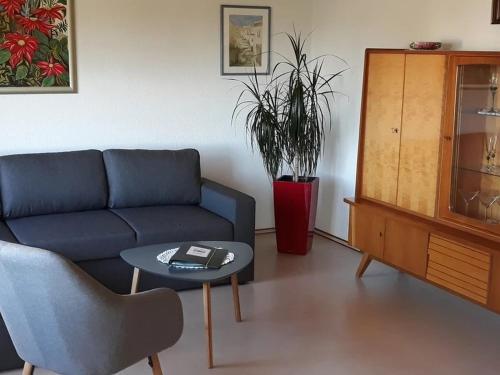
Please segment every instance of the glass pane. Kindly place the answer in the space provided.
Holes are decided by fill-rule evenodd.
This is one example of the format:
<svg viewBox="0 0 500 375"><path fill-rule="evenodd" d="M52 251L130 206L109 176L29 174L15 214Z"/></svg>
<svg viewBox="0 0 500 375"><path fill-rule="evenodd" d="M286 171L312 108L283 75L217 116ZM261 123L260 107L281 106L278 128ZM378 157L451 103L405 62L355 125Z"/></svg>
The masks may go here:
<svg viewBox="0 0 500 375"><path fill-rule="evenodd" d="M455 125L452 185L450 207L453 212L480 220L491 225L498 225L500 221L500 167L495 164L500 161L496 156L500 125L500 110L497 95L500 66L492 65L465 65L459 67L458 75L456 124Z"/></svg>

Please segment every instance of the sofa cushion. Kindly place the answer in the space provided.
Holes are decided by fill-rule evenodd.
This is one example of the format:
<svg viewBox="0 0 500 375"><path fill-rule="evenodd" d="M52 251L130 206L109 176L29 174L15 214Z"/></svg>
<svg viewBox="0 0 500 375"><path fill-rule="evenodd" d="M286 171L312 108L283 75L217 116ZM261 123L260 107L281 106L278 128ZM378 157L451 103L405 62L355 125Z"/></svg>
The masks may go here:
<svg viewBox="0 0 500 375"><path fill-rule="evenodd" d="M166 242L189 241L216 240L224 240L231 241L233 238L233 227L230 222L208 211L197 206L157 206L155 207L132 208L122 209L114 209L113 211L122 218L135 230L138 244L145 245Z"/></svg>
<svg viewBox="0 0 500 375"><path fill-rule="evenodd" d="M134 231L120 218L108 210L99 210L71 213L46 215L7 220L7 224L21 244L54 251L74 261L108 258L119 256L119 251L136 246Z"/></svg>
<svg viewBox="0 0 500 375"><path fill-rule="evenodd" d="M199 204L201 195L201 178L199 153L191 148L184 150L172 151L164 150L160 151L144 150L110 150L104 151L104 157L110 190L109 203L109 208L120 208L165 205L186 205Z"/></svg>
<svg viewBox="0 0 500 375"><path fill-rule="evenodd" d="M8 242L17 243L17 241L10 230L9 229L3 222L0 222L0 241L4 241Z"/></svg>
<svg viewBox="0 0 500 375"><path fill-rule="evenodd" d="M38 215L100 209L105 208L107 203L107 181L101 152L94 150L83 151L39 154L13 155L0 157L0 188L2 196L2 206L4 218L15 218Z"/></svg>

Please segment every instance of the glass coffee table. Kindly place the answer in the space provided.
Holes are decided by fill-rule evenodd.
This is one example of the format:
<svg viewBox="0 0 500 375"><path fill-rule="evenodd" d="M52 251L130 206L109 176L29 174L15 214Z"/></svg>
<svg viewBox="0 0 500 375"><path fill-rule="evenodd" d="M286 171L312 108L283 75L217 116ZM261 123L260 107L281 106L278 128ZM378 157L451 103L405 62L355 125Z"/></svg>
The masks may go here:
<svg viewBox="0 0 500 375"><path fill-rule="evenodd" d="M172 279L203 283L203 298L205 327L207 342L208 368L213 368L212 326L211 311L211 283L230 277L231 281L233 296L235 318L237 322L241 322L241 315L237 273L250 264L253 259L253 251L248 244L236 242L214 241L196 241L196 242L207 246L224 248L235 254L234 261L216 270L197 270L175 269L157 260L157 256L161 253L167 250L177 248L183 244L182 242L174 243L169 243L139 247L123 251L119 254L127 263L134 267L134 270L131 289L132 294L137 292L140 278L140 272L144 271Z"/></svg>

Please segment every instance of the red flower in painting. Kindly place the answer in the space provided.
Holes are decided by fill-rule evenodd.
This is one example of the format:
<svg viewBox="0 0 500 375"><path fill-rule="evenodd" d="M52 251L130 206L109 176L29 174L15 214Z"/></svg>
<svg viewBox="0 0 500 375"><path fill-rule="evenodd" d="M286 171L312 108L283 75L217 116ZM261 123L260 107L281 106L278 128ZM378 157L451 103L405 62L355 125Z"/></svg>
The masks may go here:
<svg viewBox="0 0 500 375"><path fill-rule="evenodd" d="M61 5L56 5L51 8L39 8L34 11L33 14L41 19L46 19L51 20L56 19L63 20L64 18L64 13L65 7Z"/></svg>
<svg viewBox="0 0 500 375"><path fill-rule="evenodd" d="M5 42L0 45L1 48L5 48L10 51L11 55L9 62L13 68L17 66L25 58L30 64L33 57L38 47L38 41L33 37L28 35L24 35L17 33L7 33L5 36Z"/></svg>
<svg viewBox="0 0 500 375"><path fill-rule="evenodd" d="M29 17L17 16L16 19L19 25L23 27L25 31L30 32L37 30L47 35L50 35L50 31L55 27L53 25L46 23L46 22L35 17Z"/></svg>
<svg viewBox="0 0 500 375"><path fill-rule="evenodd" d="M37 63L37 65L41 70L43 75L47 77L54 76L59 76L65 72L65 68L62 64L56 63L52 60L54 59L52 58L47 62L41 62Z"/></svg>
<svg viewBox="0 0 500 375"><path fill-rule="evenodd" d="M7 13L10 18L13 18L15 14L19 13L26 0L0 0L0 4L4 9Z"/></svg>

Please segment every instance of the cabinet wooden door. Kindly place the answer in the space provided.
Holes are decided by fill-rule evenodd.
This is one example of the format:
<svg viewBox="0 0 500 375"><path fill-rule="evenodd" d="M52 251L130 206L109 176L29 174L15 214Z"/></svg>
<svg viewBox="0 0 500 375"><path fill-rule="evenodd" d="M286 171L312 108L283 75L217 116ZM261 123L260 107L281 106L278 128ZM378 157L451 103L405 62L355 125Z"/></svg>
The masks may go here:
<svg viewBox="0 0 500 375"><path fill-rule="evenodd" d="M403 208L429 216L435 216L436 196L438 181L440 138L444 100L445 76L447 59L445 55L423 55L411 54L406 56L405 71L404 97L402 118L397 201L397 205Z"/></svg>
<svg viewBox="0 0 500 375"><path fill-rule="evenodd" d="M375 53L368 56L368 66L365 97L364 120L364 134L362 134L362 178L361 195L365 197L375 199L395 205L397 201L397 187L399 160L400 136L404 81L405 57L404 53Z"/></svg>
<svg viewBox="0 0 500 375"><path fill-rule="evenodd" d="M384 246L385 218L372 210L364 208L355 207L352 213L354 216L351 221L353 225L351 234L352 238L352 245L356 248L364 252L372 255L381 259L383 258Z"/></svg>
<svg viewBox="0 0 500 375"><path fill-rule="evenodd" d="M427 266L427 253L429 237L429 232L407 223L390 219L386 219L384 258L387 262L421 277L425 277Z"/></svg>

